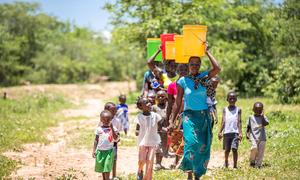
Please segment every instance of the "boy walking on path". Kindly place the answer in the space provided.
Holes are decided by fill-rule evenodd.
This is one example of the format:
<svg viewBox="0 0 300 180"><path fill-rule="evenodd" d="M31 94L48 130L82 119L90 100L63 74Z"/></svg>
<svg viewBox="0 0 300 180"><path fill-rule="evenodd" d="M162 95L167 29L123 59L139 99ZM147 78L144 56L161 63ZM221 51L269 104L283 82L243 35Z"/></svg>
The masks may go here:
<svg viewBox="0 0 300 180"><path fill-rule="evenodd" d="M256 102L253 107L253 109L254 115L252 115L248 118L247 129L247 139L250 139L251 145L250 162L250 166L260 168L262 165L263 158L264 154L266 141L266 137L265 126L269 125L269 122L266 116L264 115L263 110L263 104L260 102Z"/></svg>
<svg viewBox="0 0 300 180"><path fill-rule="evenodd" d="M241 109L236 106L235 104L237 100L237 96L235 92L229 92L227 96L227 100L229 104L229 106L224 108L223 110L223 114L221 126L218 136L220 140L221 140L223 136L223 148L225 151L225 163L224 165L227 169L228 165L228 159L230 152L230 150L232 150L233 156L233 168L237 168L238 152L238 147L239 143L242 139L242 132L241 113Z"/></svg>

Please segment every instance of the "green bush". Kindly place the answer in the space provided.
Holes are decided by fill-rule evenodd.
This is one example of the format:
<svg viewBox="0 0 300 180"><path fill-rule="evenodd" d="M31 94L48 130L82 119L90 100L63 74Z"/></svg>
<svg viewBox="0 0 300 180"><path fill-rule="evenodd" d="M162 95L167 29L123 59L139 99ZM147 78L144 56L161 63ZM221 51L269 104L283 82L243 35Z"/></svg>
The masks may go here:
<svg viewBox="0 0 300 180"><path fill-rule="evenodd" d="M274 78L270 85L266 87L264 91L265 91L266 94L271 96L275 99L282 103L300 103L300 63L299 58L295 57L290 57L282 60L277 67L277 69L273 71Z"/></svg>

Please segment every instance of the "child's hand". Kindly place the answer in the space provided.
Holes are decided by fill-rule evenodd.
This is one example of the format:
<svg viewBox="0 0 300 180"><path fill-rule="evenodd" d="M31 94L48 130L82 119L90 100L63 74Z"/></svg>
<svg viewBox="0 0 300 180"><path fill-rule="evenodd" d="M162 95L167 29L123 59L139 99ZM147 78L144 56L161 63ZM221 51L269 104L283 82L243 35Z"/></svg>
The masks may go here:
<svg viewBox="0 0 300 180"><path fill-rule="evenodd" d="M250 137L250 133L248 131L246 134L246 139L248 139L249 141Z"/></svg>
<svg viewBox="0 0 300 180"><path fill-rule="evenodd" d="M162 131L167 132L168 132L168 127L162 127Z"/></svg>
<svg viewBox="0 0 300 180"><path fill-rule="evenodd" d="M173 123L170 123L168 127L167 126L168 132L168 133L172 133L173 129Z"/></svg>
<svg viewBox="0 0 300 180"><path fill-rule="evenodd" d="M261 115L262 116L264 116L264 110L262 110Z"/></svg>
<svg viewBox="0 0 300 180"><path fill-rule="evenodd" d="M218 135L219 140L221 140L223 136L222 132L219 132Z"/></svg>
<svg viewBox="0 0 300 180"><path fill-rule="evenodd" d="M239 134L238 138L240 142L241 140L242 142L242 138L243 138L242 134Z"/></svg>
<svg viewBox="0 0 300 180"><path fill-rule="evenodd" d="M92 155L93 158L96 158L96 152L93 152Z"/></svg>

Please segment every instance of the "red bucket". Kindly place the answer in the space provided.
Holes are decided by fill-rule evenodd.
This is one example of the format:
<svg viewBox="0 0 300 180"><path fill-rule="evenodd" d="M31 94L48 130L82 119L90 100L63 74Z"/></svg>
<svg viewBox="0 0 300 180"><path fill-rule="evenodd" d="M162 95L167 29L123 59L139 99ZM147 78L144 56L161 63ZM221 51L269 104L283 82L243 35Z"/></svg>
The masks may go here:
<svg viewBox="0 0 300 180"><path fill-rule="evenodd" d="M174 35L176 34L161 34L160 37L161 38L162 52L163 59L166 60L166 45L165 47L166 43L164 42L169 41L174 41Z"/></svg>

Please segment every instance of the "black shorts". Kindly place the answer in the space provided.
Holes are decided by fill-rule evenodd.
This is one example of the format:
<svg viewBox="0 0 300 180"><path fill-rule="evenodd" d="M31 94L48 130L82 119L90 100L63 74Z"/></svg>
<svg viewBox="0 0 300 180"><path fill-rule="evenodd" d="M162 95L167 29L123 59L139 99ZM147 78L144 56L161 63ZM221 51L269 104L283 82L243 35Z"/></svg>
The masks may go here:
<svg viewBox="0 0 300 180"><path fill-rule="evenodd" d="M223 150L227 150L227 151L232 149L236 149L237 151L239 143L238 133L226 133L228 134L224 134L223 143Z"/></svg>

